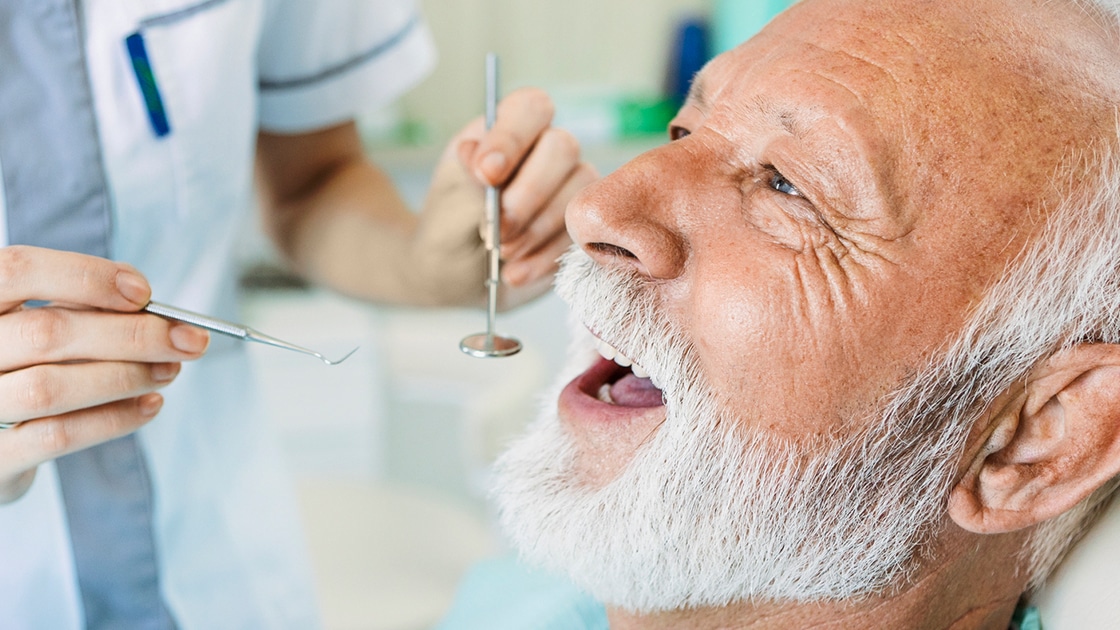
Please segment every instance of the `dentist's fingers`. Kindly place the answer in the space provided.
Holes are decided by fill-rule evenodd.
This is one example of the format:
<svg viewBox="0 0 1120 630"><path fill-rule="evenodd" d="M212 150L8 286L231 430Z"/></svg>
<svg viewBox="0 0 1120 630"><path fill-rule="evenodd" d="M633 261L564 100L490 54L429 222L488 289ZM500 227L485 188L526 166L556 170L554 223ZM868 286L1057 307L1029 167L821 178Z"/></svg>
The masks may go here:
<svg viewBox="0 0 1120 630"><path fill-rule="evenodd" d="M549 201L558 198L565 206L569 197L562 196L566 183L581 166L579 143L571 133L557 128L549 128L541 134L536 145L502 192L503 238L514 240L533 223L538 216L550 210ZM559 219L563 222L564 206L559 211Z"/></svg>
<svg viewBox="0 0 1120 630"><path fill-rule="evenodd" d="M207 347L210 338L206 331L184 324L176 324L150 314L128 314L50 307L20 310L0 317L0 372L8 372L38 364L82 360L161 362L190 360L200 357Z"/></svg>
<svg viewBox="0 0 1120 630"><path fill-rule="evenodd" d="M559 240L540 250L530 257L524 259L515 264L506 265L502 270L503 290L499 292L499 308L503 311L527 302L544 294L550 290L554 275L558 267L558 259L567 249L563 244L571 241Z"/></svg>
<svg viewBox="0 0 1120 630"><path fill-rule="evenodd" d="M86 305L90 307L122 311L137 311L149 301L151 291L147 281L141 274L129 265L87 255L27 246L9 246L0 248L0 312L6 312L28 300L56 301Z"/></svg>
<svg viewBox="0 0 1120 630"><path fill-rule="evenodd" d="M0 432L0 504L14 500L25 492L34 475L35 468L46 461L99 444L135 431L156 416L163 404L163 398L160 394L150 393L142 396L52 417L39 418Z"/></svg>
<svg viewBox="0 0 1120 630"><path fill-rule="evenodd" d="M175 363L91 362L87 363L56 365L40 365L0 375L0 422L13 423L60 415L150 393L169 384L179 373L181 364ZM6 431L0 431L1 439Z"/></svg>
<svg viewBox="0 0 1120 630"><path fill-rule="evenodd" d="M479 148L481 139L486 132L484 118L480 116L473 119L452 139L441 159L448 159L456 157L465 170L472 164Z"/></svg>
<svg viewBox="0 0 1120 630"><path fill-rule="evenodd" d="M561 255L568 250L572 242L567 232L562 230L551 239L543 246L531 253L505 263L502 269L502 281L511 287L531 287L540 281L544 282L542 293L547 289L552 277L558 269L558 260Z"/></svg>
<svg viewBox="0 0 1120 630"><path fill-rule="evenodd" d="M507 214L520 210L523 229L517 233L507 230L503 221L502 248L503 259L515 261L520 257L533 254L537 250L549 244L560 235L566 238L565 213L568 204L579 192L599 178L596 168L587 163L577 163L561 180L551 184L546 196L539 190L523 193L527 202L516 202ZM513 186L518 186L526 175L525 170L530 167L548 169L547 165L527 163L524 169L517 175ZM534 152L531 163L539 154ZM531 182L526 188L533 187ZM570 239L564 245L570 244Z"/></svg>
<svg viewBox="0 0 1120 630"><path fill-rule="evenodd" d="M549 128L554 114L554 106L548 95L542 90L535 88L523 88L510 93L499 103L494 126L482 136L467 165L469 171L482 183L497 186L504 185L534 146L542 133Z"/></svg>

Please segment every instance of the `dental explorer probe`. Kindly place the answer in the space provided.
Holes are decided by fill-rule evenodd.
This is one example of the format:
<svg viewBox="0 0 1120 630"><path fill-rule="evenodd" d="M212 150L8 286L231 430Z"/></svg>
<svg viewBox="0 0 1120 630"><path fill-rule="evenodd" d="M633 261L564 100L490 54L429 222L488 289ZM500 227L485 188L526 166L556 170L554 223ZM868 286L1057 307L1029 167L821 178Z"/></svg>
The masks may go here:
<svg viewBox="0 0 1120 630"><path fill-rule="evenodd" d="M501 210L500 205L500 190L493 186L487 186L485 193L486 210L484 244L487 252L488 272L485 283L488 293L487 328L485 333L477 333L464 338L460 344L461 351L471 356L479 358L504 357L510 356L520 351L523 345L516 338L499 336L494 333L500 277L500 246L501 242L500 227ZM488 53L486 59L486 129L490 130L495 123L498 98L498 59L495 53Z"/></svg>
<svg viewBox="0 0 1120 630"><path fill-rule="evenodd" d="M300 346L292 344L262 333L246 326L211 317L151 300L142 310L167 319L185 323L218 333L246 341L252 341L313 356L321 360L328 365L336 365L344 361L357 351L357 347L339 359L329 360L322 354Z"/></svg>

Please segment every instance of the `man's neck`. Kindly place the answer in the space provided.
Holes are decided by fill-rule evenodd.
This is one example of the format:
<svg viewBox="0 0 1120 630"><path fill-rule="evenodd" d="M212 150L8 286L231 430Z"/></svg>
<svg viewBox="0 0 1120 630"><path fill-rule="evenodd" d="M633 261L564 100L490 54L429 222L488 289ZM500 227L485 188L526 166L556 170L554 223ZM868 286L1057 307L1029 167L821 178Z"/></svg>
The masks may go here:
<svg viewBox="0 0 1120 630"><path fill-rule="evenodd" d="M896 615L894 610L876 610L860 612L837 610L827 604L816 605L810 604L767 611L756 607L748 611L730 608L686 611L676 614L664 614L647 616L629 615L612 609L608 614L611 630L880 630L887 628L902 630L1007 630L1015 609L1017 597L971 608L955 619L948 619L930 607L912 614Z"/></svg>
<svg viewBox="0 0 1120 630"><path fill-rule="evenodd" d="M944 537L934 561L924 563L908 586L892 594L853 601L786 603L736 604L719 608L689 609L646 615L637 615L616 609L608 609L611 630L842 630L880 630L884 628L903 630L1006 630L1026 581L1025 571L1017 569L1018 554L1028 535L1022 532L998 536L977 537L958 531Z"/></svg>

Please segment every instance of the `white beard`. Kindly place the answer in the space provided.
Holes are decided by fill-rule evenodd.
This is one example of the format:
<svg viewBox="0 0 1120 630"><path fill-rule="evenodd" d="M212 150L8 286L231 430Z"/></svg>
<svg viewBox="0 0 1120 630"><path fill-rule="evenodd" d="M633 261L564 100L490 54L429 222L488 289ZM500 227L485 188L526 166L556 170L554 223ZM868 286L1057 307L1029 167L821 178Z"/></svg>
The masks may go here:
<svg viewBox="0 0 1120 630"><path fill-rule="evenodd" d="M858 435L809 443L781 441L749 429L753 422L717 408L687 342L659 314L652 292L630 274L604 271L579 251L567 254L557 287L581 320L649 371L665 392L667 419L615 479L599 489L580 484L575 443L556 416L554 396L529 431L498 460L496 493L503 528L526 562L568 576L574 583L608 605L639 613L695 607L716 607L742 601L801 601L854 598L885 590L905 578L919 549L930 539L943 515L948 485L963 438L962 430L928 431L925 418L883 420Z"/></svg>

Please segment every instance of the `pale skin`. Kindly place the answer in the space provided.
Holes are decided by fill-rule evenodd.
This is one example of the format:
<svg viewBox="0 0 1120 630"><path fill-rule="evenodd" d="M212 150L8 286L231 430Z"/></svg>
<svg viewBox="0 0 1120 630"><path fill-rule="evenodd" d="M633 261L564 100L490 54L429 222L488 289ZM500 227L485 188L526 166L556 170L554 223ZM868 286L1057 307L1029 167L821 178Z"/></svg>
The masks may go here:
<svg viewBox="0 0 1120 630"><path fill-rule="evenodd" d="M581 158L577 142L568 134L551 126L552 103L540 90L522 89L502 100L496 126L487 133L478 119L463 129L444 152L422 213L413 215L386 175L365 156L353 122L301 135L259 134L257 162L264 223L295 269L337 290L372 301L422 306L483 304L483 250L479 234L484 183L504 186L503 246L505 307L519 304L545 291L555 270L555 259L571 242L564 228L564 209L571 196L598 176ZM137 270L126 264L78 254L15 245L0 251L0 422L20 424L0 432L0 504L16 500L29 489L39 464L135 431L156 416L164 401L158 391L175 379L183 362L201 358L210 340L206 331L138 312L149 300L153 289ZM22 305L31 299L52 302L48 308L26 309Z"/></svg>
<svg viewBox="0 0 1120 630"><path fill-rule="evenodd" d="M1064 2L993 0L802 0L747 44L717 58L696 78L691 96L670 127L673 142L640 157L578 196L566 215L573 240L603 266L631 266L648 279L665 311L695 346L705 376L725 406L741 413L744 431L769 432L792 438L848 431L845 418L870 417L879 400L956 333L970 309L1058 203L1055 169L1089 138L1115 138L1115 106L1120 100L1118 39ZM911 581L897 592L853 602L801 604L763 602L644 615L607 607L612 629L838 628L1005 629L1027 579L1021 551L1033 526L1067 510L1120 470L1120 347L1095 344L1076 346L1045 361L1023 382L997 399L973 428L936 544ZM615 477L662 419L646 413L642 420L589 429L570 418L565 422L580 449L581 479L598 486Z"/></svg>

